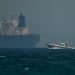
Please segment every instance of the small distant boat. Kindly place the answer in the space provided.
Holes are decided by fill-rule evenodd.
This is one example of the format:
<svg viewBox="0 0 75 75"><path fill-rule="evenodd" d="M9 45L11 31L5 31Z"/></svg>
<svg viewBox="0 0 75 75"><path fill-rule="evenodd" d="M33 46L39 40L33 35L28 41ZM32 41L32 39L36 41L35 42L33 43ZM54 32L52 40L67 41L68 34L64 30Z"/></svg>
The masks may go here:
<svg viewBox="0 0 75 75"><path fill-rule="evenodd" d="M57 44L47 44L48 48L51 49L75 49L73 47L69 47L67 43L61 43Z"/></svg>

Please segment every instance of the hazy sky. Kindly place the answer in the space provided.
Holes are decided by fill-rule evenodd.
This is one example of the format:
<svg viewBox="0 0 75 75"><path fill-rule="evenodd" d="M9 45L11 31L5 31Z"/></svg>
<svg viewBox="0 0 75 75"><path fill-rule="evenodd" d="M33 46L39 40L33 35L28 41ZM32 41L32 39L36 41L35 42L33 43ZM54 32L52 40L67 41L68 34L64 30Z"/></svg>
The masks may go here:
<svg viewBox="0 0 75 75"><path fill-rule="evenodd" d="M17 18L18 16L22 11L25 14L26 18L26 23L32 33L40 34L40 44L38 45L43 46L48 43L50 43L62 42L66 41L70 43L70 45L71 45L75 46L75 0L0 0L0 19L7 18L8 18L10 12L14 12L13 13Z"/></svg>

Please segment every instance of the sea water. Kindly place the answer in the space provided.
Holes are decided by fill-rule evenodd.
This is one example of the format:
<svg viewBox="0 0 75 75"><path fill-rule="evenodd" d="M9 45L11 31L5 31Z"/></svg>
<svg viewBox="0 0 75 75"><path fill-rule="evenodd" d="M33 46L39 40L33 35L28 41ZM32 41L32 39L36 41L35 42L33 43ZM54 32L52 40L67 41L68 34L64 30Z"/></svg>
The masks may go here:
<svg viewBox="0 0 75 75"><path fill-rule="evenodd" d="M73 49L55 49L39 48L33 48L29 49L0 49L0 75L75 75L75 50Z"/></svg>

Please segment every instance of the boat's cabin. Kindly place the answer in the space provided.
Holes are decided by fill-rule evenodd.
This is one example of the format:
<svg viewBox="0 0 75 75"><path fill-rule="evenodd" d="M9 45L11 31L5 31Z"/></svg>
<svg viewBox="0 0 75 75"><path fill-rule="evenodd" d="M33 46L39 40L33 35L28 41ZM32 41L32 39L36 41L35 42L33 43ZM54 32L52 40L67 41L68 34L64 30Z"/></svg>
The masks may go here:
<svg viewBox="0 0 75 75"><path fill-rule="evenodd" d="M59 43L59 45L66 46L67 46L67 43Z"/></svg>

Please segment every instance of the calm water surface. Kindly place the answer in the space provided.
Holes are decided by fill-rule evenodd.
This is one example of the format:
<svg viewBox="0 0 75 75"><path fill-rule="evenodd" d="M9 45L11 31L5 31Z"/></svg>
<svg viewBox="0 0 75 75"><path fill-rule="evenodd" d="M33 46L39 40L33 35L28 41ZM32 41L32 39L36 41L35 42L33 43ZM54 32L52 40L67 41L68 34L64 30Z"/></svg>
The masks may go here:
<svg viewBox="0 0 75 75"><path fill-rule="evenodd" d="M70 49L71 50L65 49L59 50L59 49L57 50L53 49L55 50L44 48L34 48L30 49L0 49L0 75L75 75L75 51L73 48L72 50Z"/></svg>

